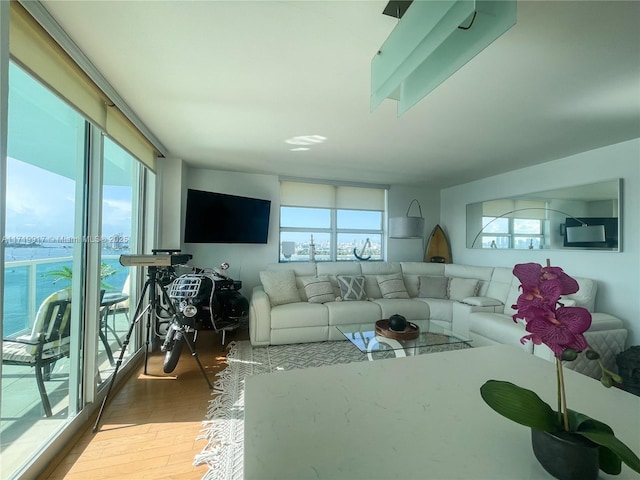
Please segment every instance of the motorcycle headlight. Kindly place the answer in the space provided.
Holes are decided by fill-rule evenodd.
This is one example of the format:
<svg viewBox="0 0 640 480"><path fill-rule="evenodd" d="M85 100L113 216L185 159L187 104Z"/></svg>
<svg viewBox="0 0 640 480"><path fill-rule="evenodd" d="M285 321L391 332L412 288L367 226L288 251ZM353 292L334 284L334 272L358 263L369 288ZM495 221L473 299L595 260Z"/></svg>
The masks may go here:
<svg viewBox="0 0 640 480"><path fill-rule="evenodd" d="M189 317L189 318L193 317L197 314L198 310L196 306L192 305L187 305L183 310L182 312L185 317Z"/></svg>

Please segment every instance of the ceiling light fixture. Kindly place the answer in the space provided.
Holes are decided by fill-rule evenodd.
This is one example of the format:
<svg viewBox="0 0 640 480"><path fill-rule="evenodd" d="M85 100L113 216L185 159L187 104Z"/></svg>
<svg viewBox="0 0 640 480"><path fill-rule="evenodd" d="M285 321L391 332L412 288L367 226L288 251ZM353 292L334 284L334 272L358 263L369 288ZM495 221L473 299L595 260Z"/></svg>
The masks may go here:
<svg viewBox="0 0 640 480"><path fill-rule="evenodd" d="M322 143L328 139L324 136L318 135L304 135L302 136L296 136L285 140L285 144L286 143L293 145L313 145Z"/></svg>
<svg viewBox="0 0 640 480"><path fill-rule="evenodd" d="M415 1L403 10L394 4L403 2L391 2L385 11L397 11L399 22L371 61L371 111L375 109L387 98L398 100L398 117L404 113L509 29L516 23L516 0L445 0L441 1Z"/></svg>

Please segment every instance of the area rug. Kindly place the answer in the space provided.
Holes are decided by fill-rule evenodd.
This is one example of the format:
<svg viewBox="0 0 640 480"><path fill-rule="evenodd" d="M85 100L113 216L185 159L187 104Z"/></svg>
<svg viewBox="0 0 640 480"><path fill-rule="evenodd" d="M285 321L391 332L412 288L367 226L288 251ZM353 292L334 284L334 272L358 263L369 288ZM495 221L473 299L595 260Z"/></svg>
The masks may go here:
<svg viewBox="0 0 640 480"><path fill-rule="evenodd" d="M362 353L348 341L337 341L273 346L253 348L248 340L230 343L226 361L227 367L217 375L212 394L214 398L210 401L202 431L197 440L207 439L208 443L193 461L195 466L207 464L208 470L202 480L243 480L244 409L244 382L246 377L263 373L277 374L282 371L367 361L367 355ZM469 347L465 344L455 344L421 348L420 353L427 353Z"/></svg>

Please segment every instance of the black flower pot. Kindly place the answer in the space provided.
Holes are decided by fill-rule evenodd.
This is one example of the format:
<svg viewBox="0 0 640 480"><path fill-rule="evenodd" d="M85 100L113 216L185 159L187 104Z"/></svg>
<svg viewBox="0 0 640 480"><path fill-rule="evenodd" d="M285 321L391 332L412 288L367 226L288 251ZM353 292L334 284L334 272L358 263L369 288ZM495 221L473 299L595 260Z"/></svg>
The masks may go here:
<svg viewBox="0 0 640 480"><path fill-rule="evenodd" d="M546 471L559 480L597 480L599 471L599 453L598 446L582 436L565 432L551 433L531 428L531 433L533 450L537 459Z"/></svg>

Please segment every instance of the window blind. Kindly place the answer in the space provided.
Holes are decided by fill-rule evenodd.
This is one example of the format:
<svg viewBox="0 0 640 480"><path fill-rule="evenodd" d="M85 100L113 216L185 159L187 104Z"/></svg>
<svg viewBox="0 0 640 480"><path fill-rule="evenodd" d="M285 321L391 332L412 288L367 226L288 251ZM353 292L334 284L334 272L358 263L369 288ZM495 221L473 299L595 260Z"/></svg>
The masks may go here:
<svg viewBox="0 0 640 480"><path fill-rule="evenodd" d="M84 115L87 119L100 128L124 148L150 168L155 171L155 162L157 150L126 116L119 111L108 97L49 34L45 30L18 2L11 2L9 38L9 49L11 57L20 64Z"/></svg>
<svg viewBox="0 0 640 480"><path fill-rule="evenodd" d="M547 207L545 201L516 200L508 199L498 199L500 200L487 201L483 202L482 207L483 216L488 217L521 218L519 219L534 219L543 220L547 218Z"/></svg>
<svg viewBox="0 0 640 480"><path fill-rule="evenodd" d="M288 181L281 181L280 196L281 206L326 208L383 211L385 210L385 189L345 185L337 185Z"/></svg>

